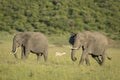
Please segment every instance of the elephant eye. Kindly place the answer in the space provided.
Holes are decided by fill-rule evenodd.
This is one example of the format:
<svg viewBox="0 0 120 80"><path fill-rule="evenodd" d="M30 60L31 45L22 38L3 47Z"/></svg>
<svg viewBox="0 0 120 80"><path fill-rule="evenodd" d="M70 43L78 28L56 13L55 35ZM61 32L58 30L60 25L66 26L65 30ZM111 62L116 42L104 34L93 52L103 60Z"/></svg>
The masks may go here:
<svg viewBox="0 0 120 80"><path fill-rule="evenodd" d="M15 39L16 42L19 42L17 41L19 40Z"/></svg>
<svg viewBox="0 0 120 80"><path fill-rule="evenodd" d="M19 45L19 42L16 38L16 41Z"/></svg>
<svg viewBox="0 0 120 80"><path fill-rule="evenodd" d="M85 38L80 38L80 41L83 41L84 39Z"/></svg>

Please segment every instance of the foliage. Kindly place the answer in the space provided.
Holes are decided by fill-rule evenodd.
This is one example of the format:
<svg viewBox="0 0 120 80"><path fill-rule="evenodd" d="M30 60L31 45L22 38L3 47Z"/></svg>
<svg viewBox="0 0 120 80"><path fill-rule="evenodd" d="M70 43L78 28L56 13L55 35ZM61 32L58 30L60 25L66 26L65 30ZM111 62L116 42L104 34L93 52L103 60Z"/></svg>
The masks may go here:
<svg viewBox="0 0 120 80"><path fill-rule="evenodd" d="M47 34L61 34L66 32L69 33L73 33L78 31L89 30L96 31L100 31L104 32L108 34L107 36L111 37L113 39L120 39L120 4L119 6L120 1L118 0L1 0L0 3L0 30L10 32L14 30L21 31L39 31L43 32Z"/></svg>

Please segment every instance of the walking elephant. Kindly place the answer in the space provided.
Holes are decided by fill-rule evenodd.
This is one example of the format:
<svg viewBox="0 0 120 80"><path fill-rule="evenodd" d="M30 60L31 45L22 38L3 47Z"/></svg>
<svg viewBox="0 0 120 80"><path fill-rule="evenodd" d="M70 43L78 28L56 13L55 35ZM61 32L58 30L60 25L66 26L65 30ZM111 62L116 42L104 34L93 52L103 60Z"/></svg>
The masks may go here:
<svg viewBox="0 0 120 80"><path fill-rule="evenodd" d="M79 64L83 64L84 61L86 61L86 64L89 65L90 65L90 61L89 60L88 55L90 55L101 65L103 64L106 58L106 56L108 59L112 59L108 57L107 56L106 51L108 45L108 41L107 39L103 34L96 32L84 31L86 32L77 33L71 36L69 40L70 44L72 44L71 55L71 59L74 61L78 60L77 59L75 56L76 49L77 51L81 46L82 48L82 53L81 58ZM101 57L101 58L98 57L102 56Z"/></svg>
<svg viewBox="0 0 120 80"><path fill-rule="evenodd" d="M43 55L44 56L44 60L47 61L48 57L48 42L46 38L42 33L38 32L22 32L18 33L14 36L13 41L12 51L14 54L15 58L17 58L17 54L16 54L18 46L19 47L21 47L21 57L22 59L26 59L28 56L30 52L35 53L37 55L37 59L39 62L39 57Z"/></svg>

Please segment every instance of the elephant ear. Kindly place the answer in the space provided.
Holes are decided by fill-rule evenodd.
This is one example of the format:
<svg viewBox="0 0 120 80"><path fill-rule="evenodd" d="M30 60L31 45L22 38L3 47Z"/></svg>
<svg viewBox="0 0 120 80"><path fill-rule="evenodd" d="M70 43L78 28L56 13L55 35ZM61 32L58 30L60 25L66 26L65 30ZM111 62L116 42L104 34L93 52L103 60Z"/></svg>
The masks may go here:
<svg viewBox="0 0 120 80"><path fill-rule="evenodd" d="M17 38L15 39L18 44L21 45L22 44L22 40L19 38Z"/></svg>
<svg viewBox="0 0 120 80"><path fill-rule="evenodd" d="M69 39L69 43L73 45L74 45L75 38L77 34L78 33L76 33L72 34L72 35Z"/></svg>
<svg viewBox="0 0 120 80"><path fill-rule="evenodd" d="M19 45L23 45L22 44L24 40L24 37L23 39L22 34L17 34L19 35L16 35L15 40Z"/></svg>
<svg viewBox="0 0 120 80"><path fill-rule="evenodd" d="M87 32L89 31L82 33L81 38L82 45L84 48L88 46L89 41L91 38L89 34L91 33Z"/></svg>
<svg viewBox="0 0 120 80"><path fill-rule="evenodd" d="M95 43L96 39L95 39L93 34L91 33L87 33L86 35L85 33L85 38L84 47L89 47L89 45L93 45Z"/></svg>

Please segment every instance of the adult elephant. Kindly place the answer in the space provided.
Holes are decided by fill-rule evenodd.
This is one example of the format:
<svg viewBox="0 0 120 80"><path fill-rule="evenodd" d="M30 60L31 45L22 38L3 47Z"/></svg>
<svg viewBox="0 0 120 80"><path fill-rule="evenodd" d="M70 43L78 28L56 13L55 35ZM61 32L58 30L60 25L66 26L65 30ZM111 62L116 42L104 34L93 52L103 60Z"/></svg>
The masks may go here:
<svg viewBox="0 0 120 80"><path fill-rule="evenodd" d="M21 57L22 59L26 59L27 58L29 53L31 52L36 54L37 55L37 59L39 62L39 57L43 55L44 56L44 60L47 61L48 57L48 42L46 38L42 33L38 32L22 32L18 33L14 36L13 41L12 51L14 54L15 58L17 58L17 54L16 54L18 46L19 48L20 46L22 51L21 52Z"/></svg>
<svg viewBox="0 0 120 80"><path fill-rule="evenodd" d="M87 65L90 65L90 61L89 60L88 55L90 55L101 65L103 64L106 58L107 54L106 56L106 50L108 45L108 41L106 37L100 33L96 32L84 31L86 32L78 33L77 33L71 36L69 40L69 41L72 45L71 58L74 62L75 61L78 59L75 57L75 54L76 50L80 48L81 46L82 48L82 54L79 64L83 64L84 60L85 60ZM112 59L108 57L107 57L108 59ZM101 59L98 57L101 56Z"/></svg>

